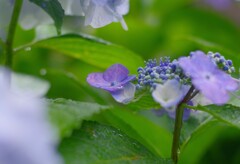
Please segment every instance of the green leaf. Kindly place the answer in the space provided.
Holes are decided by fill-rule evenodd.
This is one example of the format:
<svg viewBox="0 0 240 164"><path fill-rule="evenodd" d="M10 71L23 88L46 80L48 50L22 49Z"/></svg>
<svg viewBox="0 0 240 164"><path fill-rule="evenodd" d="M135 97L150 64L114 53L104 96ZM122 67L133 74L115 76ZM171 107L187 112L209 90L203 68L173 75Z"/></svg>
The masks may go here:
<svg viewBox="0 0 240 164"><path fill-rule="evenodd" d="M197 106L196 108L200 110L208 113L217 119L224 122L236 127L240 128L240 107L232 106L234 105L226 104L228 105L218 106L214 105L204 106Z"/></svg>
<svg viewBox="0 0 240 164"><path fill-rule="evenodd" d="M85 164L113 164L134 163L138 164L153 163L159 163L163 164L172 163L171 160L162 159L154 155L150 152L138 142L130 138L125 134L119 130L109 126L99 124L95 122L84 122L82 127L80 130L74 131L73 135L69 138L64 139L61 144L59 149L64 159L66 164L80 164L78 163Z"/></svg>
<svg viewBox="0 0 240 164"><path fill-rule="evenodd" d="M190 116L188 120L183 121L182 130L181 128L180 144L181 144L187 141L190 137L193 132L205 121L211 117L210 115L204 112L198 112L192 111L191 115ZM140 113L145 117L149 119L149 120L162 127L166 129L168 129L168 131L173 132L174 130L175 120L169 117L168 114L164 113L166 114L159 116L153 111L144 110Z"/></svg>
<svg viewBox="0 0 240 164"><path fill-rule="evenodd" d="M53 50L57 52L63 53L63 54L83 61L94 66L105 69L111 65L117 63L123 64L125 66L133 73L136 73L138 67L143 65L143 59L139 56L132 52L120 46L115 45L98 39L84 37L79 35L64 35L66 36L56 37L40 41L34 44L33 46Z"/></svg>
<svg viewBox="0 0 240 164"><path fill-rule="evenodd" d="M72 100L60 99L57 99L53 100L48 100L49 108L50 119L53 124L57 127L59 135L63 138L63 137L70 136L74 128L79 128L83 120L88 118L95 114L99 113L102 110L107 109L110 107L108 106L104 106L93 103L89 103L73 101Z"/></svg>
<svg viewBox="0 0 240 164"><path fill-rule="evenodd" d="M181 147L181 150L178 164L183 164L190 163L188 164L196 163L198 162L205 153L205 152L209 147L216 139L220 133L228 127L226 124L222 124L222 123L216 120L210 120L212 121L208 121L203 124L192 134L190 139Z"/></svg>
<svg viewBox="0 0 240 164"><path fill-rule="evenodd" d="M161 107L159 103L155 102L150 92L149 94L149 91L145 91L147 92L136 94L135 96L136 98L127 105L127 107L133 110L145 110L156 109L160 109Z"/></svg>
<svg viewBox="0 0 240 164"><path fill-rule="evenodd" d="M235 95L233 95L228 103L229 104L233 105L234 106L240 107L240 90L238 90L238 91L233 94Z"/></svg>
<svg viewBox="0 0 240 164"><path fill-rule="evenodd" d="M138 114L134 113L133 114L130 110L120 109L113 109L115 110L111 110L103 111L100 116L105 118L108 122L109 123L117 128L121 129L123 131L128 135L133 138L137 140L150 150L156 154L164 158L168 158L170 157L172 141L172 134L168 131L160 126L158 126L142 116Z"/></svg>
<svg viewBox="0 0 240 164"><path fill-rule="evenodd" d="M64 11L61 5L58 0L31 0L29 1L35 4L41 8L47 13L51 16L55 23L55 25L57 29L58 34L62 33L61 32L61 28L63 21L64 15Z"/></svg>

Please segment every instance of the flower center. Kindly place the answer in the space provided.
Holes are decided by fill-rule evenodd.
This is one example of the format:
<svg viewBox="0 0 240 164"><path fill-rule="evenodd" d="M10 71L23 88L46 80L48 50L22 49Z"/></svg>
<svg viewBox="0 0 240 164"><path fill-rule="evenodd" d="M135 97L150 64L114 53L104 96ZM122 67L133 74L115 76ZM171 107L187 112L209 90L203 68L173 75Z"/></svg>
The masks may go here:
<svg viewBox="0 0 240 164"><path fill-rule="evenodd" d="M111 81L110 86L114 86L118 83L116 82L112 82Z"/></svg>

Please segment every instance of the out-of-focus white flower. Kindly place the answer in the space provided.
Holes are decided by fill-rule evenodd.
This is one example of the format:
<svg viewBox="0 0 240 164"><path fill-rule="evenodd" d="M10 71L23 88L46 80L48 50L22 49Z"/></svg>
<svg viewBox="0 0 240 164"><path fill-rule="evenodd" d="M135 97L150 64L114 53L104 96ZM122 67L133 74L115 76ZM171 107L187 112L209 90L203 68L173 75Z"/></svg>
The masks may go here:
<svg viewBox="0 0 240 164"><path fill-rule="evenodd" d="M85 17L85 25L90 25L95 28L103 27L104 26L109 24L113 22L120 22L125 30L129 29L128 28L123 18L123 15L126 15L129 11L129 0L80 0Z"/></svg>
<svg viewBox="0 0 240 164"><path fill-rule="evenodd" d="M163 108L168 109L175 109L175 107L184 97L188 91L190 87L189 86L180 84L177 80L173 79L171 80L169 80L163 84L159 84L157 85L155 90L152 93L152 95L155 101L160 103Z"/></svg>
<svg viewBox="0 0 240 164"><path fill-rule="evenodd" d="M59 0L59 2L60 2L62 6L65 11L65 15L74 16L83 16L84 14L82 8L80 4L80 0Z"/></svg>
<svg viewBox="0 0 240 164"><path fill-rule="evenodd" d="M1 89L0 98L0 163L3 164L58 164L62 162L56 150L56 137L53 133L53 129L51 127L48 123L46 107L44 103L37 94L30 94L31 92L24 93L21 89L16 90L12 90L8 80L7 80L10 75L10 72L1 68L0 69L0 91Z"/></svg>

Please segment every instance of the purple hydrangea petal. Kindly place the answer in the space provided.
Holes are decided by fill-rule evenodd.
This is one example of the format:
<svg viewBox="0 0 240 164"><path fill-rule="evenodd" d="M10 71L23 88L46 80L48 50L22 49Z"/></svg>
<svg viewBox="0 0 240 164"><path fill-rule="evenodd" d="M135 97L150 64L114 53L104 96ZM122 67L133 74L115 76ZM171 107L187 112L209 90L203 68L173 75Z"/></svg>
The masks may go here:
<svg viewBox="0 0 240 164"><path fill-rule="evenodd" d="M134 74L133 76L129 76L120 83L125 84L131 81L136 79L136 76Z"/></svg>
<svg viewBox="0 0 240 164"><path fill-rule="evenodd" d="M105 87L111 86L110 85L110 83L103 78L103 73L93 73L89 74L87 78L87 82L91 85L98 88Z"/></svg>
<svg viewBox="0 0 240 164"><path fill-rule="evenodd" d="M87 82L91 85L95 87L103 89L111 93L115 100L122 103L126 103L132 99L134 95L135 91L135 85L134 85L129 82L135 79L135 76L128 76L129 71L128 70L127 68L120 64L114 64L103 73L93 73L89 74L87 78Z"/></svg>
<svg viewBox="0 0 240 164"><path fill-rule="evenodd" d="M136 86L131 83L126 84L123 88L123 89L115 91L116 92L110 92L113 97L117 102L126 104L127 103L131 101L134 97L135 92L136 88Z"/></svg>
<svg viewBox="0 0 240 164"><path fill-rule="evenodd" d="M120 82L127 78L129 73L128 69L122 65L120 64L115 64L113 65L106 70L103 74L103 76L104 80L105 80L111 83L114 82Z"/></svg>
<svg viewBox="0 0 240 164"><path fill-rule="evenodd" d="M200 51L195 51L197 52L193 52L191 58L184 57L179 59L179 63L182 68L185 72L187 74L191 77L192 77L192 82L197 89L208 99L212 101L214 104L221 105L226 103L229 99L229 91L233 91L237 90L238 86L238 83L229 75L222 71L223 70L218 69L217 65L213 63L211 59L204 54L204 53Z"/></svg>

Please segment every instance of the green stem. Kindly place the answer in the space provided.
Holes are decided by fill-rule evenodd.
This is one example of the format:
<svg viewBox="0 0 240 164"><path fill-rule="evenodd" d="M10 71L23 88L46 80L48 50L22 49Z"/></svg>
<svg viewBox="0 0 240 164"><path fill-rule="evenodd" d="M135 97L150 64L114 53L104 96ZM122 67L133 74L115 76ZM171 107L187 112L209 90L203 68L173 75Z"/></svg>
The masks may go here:
<svg viewBox="0 0 240 164"><path fill-rule="evenodd" d="M178 159L179 143L181 131L182 124L182 120L184 109L182 105L180 103L176 110L176 116L174 130L173 140L172 149L172 158L175 164L176 162L177 164Z"/></svg>
<svg viewBox="0 0 240 164"><path fill-rule="evenodd" d="M181 131L182 125L182 121L184 110L184 104L188 102L191 98L191 96L194 90L194 89L193 85L189 90L188 92L181 102L177 105L176 112L175 124L174 129L173 138L172 149L172 153L171 157L175 164L177 164L178 160L179 148L179 143Z"/></svg>
<svg viewBox="0 0 240 164"><path fill-rule="evenodd" d="M6 52L5 50L6 57L6 61L5 65L10 68L12 67L13 49L13 43L16 29L18 21L18 20L20 13L23 1L24 0L15 0L14 8L13 11L11 19L9 26L7 38L6 43Z"/></svg>

